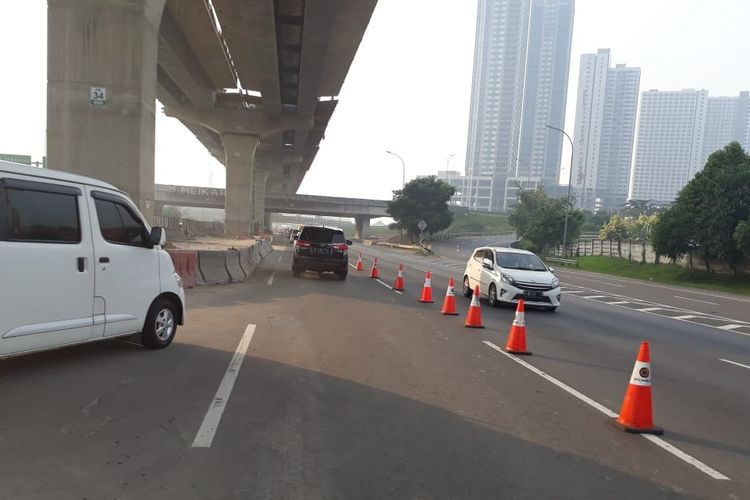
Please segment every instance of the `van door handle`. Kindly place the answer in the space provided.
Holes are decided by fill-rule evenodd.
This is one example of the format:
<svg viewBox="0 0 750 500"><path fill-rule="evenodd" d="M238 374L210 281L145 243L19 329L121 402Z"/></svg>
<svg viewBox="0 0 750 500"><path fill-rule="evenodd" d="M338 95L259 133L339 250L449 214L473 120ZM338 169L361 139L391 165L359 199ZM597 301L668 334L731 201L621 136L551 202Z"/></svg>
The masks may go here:
<svg viewBox="0 0 750 500"><path fill-rule="evenodd" d="M77 260L77 268L78 272L83 273L85 270L85 257L78 257Z"/></svg>
<svg viewBox="0 0 750 500"><path fill-rule="evenodd" d="M110 261L109 257L100 257L99 260L100 263L109 263Z"/></svg>

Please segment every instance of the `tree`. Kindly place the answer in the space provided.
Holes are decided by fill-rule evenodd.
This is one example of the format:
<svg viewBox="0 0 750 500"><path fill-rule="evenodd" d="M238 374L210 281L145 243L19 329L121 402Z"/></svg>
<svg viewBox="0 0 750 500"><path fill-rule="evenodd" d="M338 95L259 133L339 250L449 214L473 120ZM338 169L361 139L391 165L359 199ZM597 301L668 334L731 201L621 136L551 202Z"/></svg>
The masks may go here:
<svg viewBox="0 0 750 500"><path fill-rule="evenodd" d="M641 215L654 215L659 209L649 200L641 200L631 199L626 202L625 206L622 210L622 215L625 217L637 217Z"/></svg>
<svg viewBox="0 0 750 500"><path fill-rule="evenodd" d="M745 221L741 221L736 227L733 237L735 244L742 255L747 258L750 258L750 219Z"/></svg>
<svg viewBox="0 0 750 500"><path fill-rule="evenodd" d="M556 199L548 197L542 188L531 190L519 190L518 195L519 202L513 209L508 221L521 239L527 240L543 253L562 244L565 216L568 211L568 241L572 241L578 237L584 217L581 210L573 209L566 199Z"/></svg>
<svg viewBox="0 0 750 500"><path fill-rule="evenodd" d="M737 142L732 142L723 149L711 154L705 166L680 192L674 204L662 213L652 232L652 241L655 251L661 255L667 255L674 260L695 248L706 267L710 272L712 262L725 262L734 270L744 256L735 239L738 225L743 221L750 219L750 158Z"/></svg>
<svg viewBox="0 0 750 500"><path fill-rule="evenodd" d="M636 240L643 241L648 241L650 238L651 231L658 218L657 214L649 215L642 214L636 218L626 218L625 221L628 227L629 237Z"/></svg>
<svg viewBox="0 0 750 500"><path fill-rule="evenodd" d="M419 221L424 220L427 224L427 233L434 233L447 228L453 222L453 215L448 206L448 202L455 191L454 187L438 179L434 175L413 180L407 183L402 190L394 191L393 200L388 202L387 213L394 218L396 227L402 227L406 232L409 238L413 241L420 232L418 227Z"/></svg>
<svg viewBox="0 0 750 500"><path fill-rule="evenodd" d="M608 212L599 212L593 213L585 210L583 211L584 217L584 222L582 226L581 230L585 232L590 232L599 231L603 225L605 225L609 220L612 214Z"/></svg>
<svg viewBox="0 0 750 500"><path fill-rule="evenodd" d="M628 225L624 219L615 213L604 226L599 230L599 238L603 240L611 240L617 242L618 256L622 256L621 246L623 241L629 237Z"/></svg>

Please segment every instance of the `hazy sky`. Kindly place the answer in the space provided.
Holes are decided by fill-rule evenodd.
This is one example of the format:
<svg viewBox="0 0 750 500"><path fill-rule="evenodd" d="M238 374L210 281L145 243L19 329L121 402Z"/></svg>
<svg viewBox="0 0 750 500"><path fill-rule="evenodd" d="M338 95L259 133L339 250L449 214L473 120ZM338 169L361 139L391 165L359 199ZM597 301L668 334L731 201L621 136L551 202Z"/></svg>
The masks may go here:
<svg viewBox="0 0 750 500"><path fill-rule="evenodd" d="M476 16L476 0L380 0L339 97L339 103L317 157L299 190L305 193L386 199L401 184L401 167L397 159L384 153L387 148L403 155L407 165L407 179L445 169L449 154L451 170L464 170ZM572 134L580 54L610 47L612 62L642 67L641 90L660 89L707 88L711 95L736 95L740 89L750 89L750 38L746 33L750 7L749 0L577 0L566 121L566 129ZM0 36L0 153L31 154L37 160L44 154L46 111L46 0L14 1L13 22L4 23ZM176 120L157 116L156 182L202 185L224 186L224 170ZM563 150L563 163L567 166L570 151Z"/></svg>

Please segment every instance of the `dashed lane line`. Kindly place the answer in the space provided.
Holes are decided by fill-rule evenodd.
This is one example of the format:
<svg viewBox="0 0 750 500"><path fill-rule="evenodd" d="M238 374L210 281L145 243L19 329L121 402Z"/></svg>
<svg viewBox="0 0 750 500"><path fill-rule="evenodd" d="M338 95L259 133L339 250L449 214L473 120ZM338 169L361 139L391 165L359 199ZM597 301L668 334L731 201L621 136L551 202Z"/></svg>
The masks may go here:
<svg viewBox="0 0 750 500"><path fill-rule="evenodd" d="M375 281L376 281L386 287L386 288L390 289L396 293L403 295L403 292L402 292L398 290L393 290L392 286L389 285L378 278L376 278Z"/></svg>
<svg viewBox="0 0 750 500"><path fill-rule="evenodd" d="M220 383L216 393L206 413L199 429L192 444L192 448L210 448L217 430L242 364L256 328L255 324L248 324L226 371Z"/></svg>
<svg viewBox="0 0 750 500"><path fill-rule="evenodd" d="M675 298L691 301L698 302L706 304L719 306L720 304L718 303L707 301L692 298L674 295L672 296Z"/></svg>
<svg viewBox="0 0 750 500"><path fill-rule="evenodd" d="M484 344L512 360L572 395L581 401L611 418L616 418L618 414L589 397L523 360L502 350L501 348L489 341L483 341ZM660 438L649 434L641 434L641 436L711 477L718 480L730 480L730 478Z"/></svg>
<svg viewBox="0 0 750 500"><path fill-rule="evenodd" d="M271 286L273 283L275 276L275 272L272 272L268 279L267 284L267 285Z"/></svg>
<svg viewBox="0 0 750 500"><path fill-rule="evenodd" d="M282 261L283 257L283 255L279 255L278 259L276 259L280 262Z"/></svg>
<svg viewBox="0 0 750 500"><path fill-rule="evenodd" d="M723 362L727 363L741 367L745 368L750 370L750 365L747 365L733 361L726 359L722 358L718 359Z"/></svg>

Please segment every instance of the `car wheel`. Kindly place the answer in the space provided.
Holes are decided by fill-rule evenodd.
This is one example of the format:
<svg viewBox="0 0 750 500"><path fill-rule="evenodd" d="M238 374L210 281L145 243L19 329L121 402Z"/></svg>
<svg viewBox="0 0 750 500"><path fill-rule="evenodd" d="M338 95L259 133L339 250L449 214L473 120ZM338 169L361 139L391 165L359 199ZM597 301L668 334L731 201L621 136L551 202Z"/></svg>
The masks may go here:
<svg viewBox="0 0 750 500"><path fill-rule="evenodd" d="M463 282L463 292L464 296L468 298L472 296L473 292L473 290L471 289L468 276L465 276Z"/></svg>
<svg viewBox="0 0 750 500"><path fill-rule="evenodd" d="M497 292L495 284L490 284L489 291L489 303L491 307L497 307L500 305L499 301L497 297Z"/></svg>
<svg viewBox="0 0 750 500"><path fill-rule="evenodd" d="M175 305L170 301L166 299L157 299L151 306L147 315L144 329L141 335L141 341L144 346L150 349L159 349L167 347L173 341L177 328L177 313Z"/></svg>

